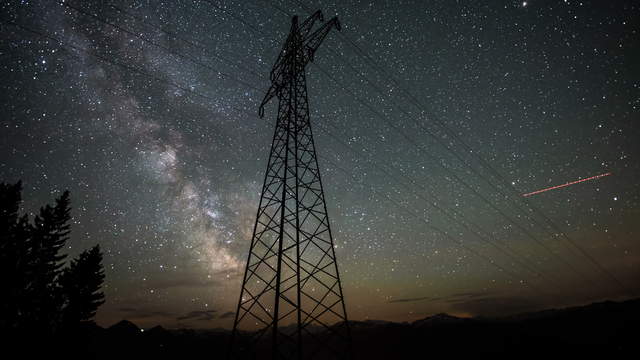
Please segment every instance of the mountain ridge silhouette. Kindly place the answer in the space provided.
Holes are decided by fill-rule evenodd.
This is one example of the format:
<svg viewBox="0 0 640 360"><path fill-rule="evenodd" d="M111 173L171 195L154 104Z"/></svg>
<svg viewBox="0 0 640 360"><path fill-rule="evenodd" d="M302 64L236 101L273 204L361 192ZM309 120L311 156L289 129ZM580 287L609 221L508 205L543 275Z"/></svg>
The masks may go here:
<svg viewBox="0 0 640 360"><path fill-rule="evenodd" d="M563 354L568 356L601 354L623 354L636 348L636 330L640 324L640 298L617 302L607 301L558 309L551 309L497 317L461 317L440 313L410 322L395 322L380 320L349 321L353 339L354 359L405 359L435 355L455 356L481 354L499 357L506 354L515 355L526 355ZM223 359L230 340L230 330L220 329L172 329L156 326L142 331L134 322L122 320L105 329L95 324L85 324L85 329L77 334L85 348L78 351L78 357L86 359L132 359L137 358L172 359L189 356L206 356ZM243 332L238 336L249 336L251 332ZM214 349L220 349L221 353L217 357Z"/></svg>

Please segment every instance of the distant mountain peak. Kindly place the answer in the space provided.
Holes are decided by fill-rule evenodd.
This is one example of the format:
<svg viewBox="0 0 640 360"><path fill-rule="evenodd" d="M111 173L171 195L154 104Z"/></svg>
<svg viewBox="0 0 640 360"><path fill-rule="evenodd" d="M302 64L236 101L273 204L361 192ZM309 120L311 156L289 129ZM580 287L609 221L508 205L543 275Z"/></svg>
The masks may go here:
<svg viewBox="0 0 640 360"><path fill-rule="evenodd" d="M153 327L146 331L148 333L164 333L168 331L163 327L161 325L157 325Z"/></svg>
<svg viewBox="0 0 640 360"><path fill-rule="evenodd" d="M415 327L427 326L437 324L451 323L455 323L467 320L467 319L454 316L450 315L446 313L440 313L418 320L417 320L410 324Z"/></svg>
<svg viewBox="0 0 640 360"><path fill-rule="evenodd" d="M108 328L109 332L126 333L136 333L140 332L140 328L129 320L121 320L121 321L115 324Z"/></svg>

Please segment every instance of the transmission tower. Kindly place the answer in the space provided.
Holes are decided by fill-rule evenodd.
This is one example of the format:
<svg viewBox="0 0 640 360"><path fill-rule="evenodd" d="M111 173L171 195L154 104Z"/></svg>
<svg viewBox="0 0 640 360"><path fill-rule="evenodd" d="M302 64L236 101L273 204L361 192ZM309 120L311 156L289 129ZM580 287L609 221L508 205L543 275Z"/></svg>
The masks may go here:
<svg viewBox="0 0 640 360"><path fill-rule="evenodd" d="M290 32L270 74L271 84L259 108L259 116L264 117L264 107L273 97L278 97L278 115L247 262L232 332L231 353L236 358L270 357L274 359L342 359L351 357L350 335L343 295L310 121L305 69L331 28L341 29L336 16L324 24L322 12L318 11L299 24L297 15L293 17ZM323 23L314 31L315 23Z"/></svg>

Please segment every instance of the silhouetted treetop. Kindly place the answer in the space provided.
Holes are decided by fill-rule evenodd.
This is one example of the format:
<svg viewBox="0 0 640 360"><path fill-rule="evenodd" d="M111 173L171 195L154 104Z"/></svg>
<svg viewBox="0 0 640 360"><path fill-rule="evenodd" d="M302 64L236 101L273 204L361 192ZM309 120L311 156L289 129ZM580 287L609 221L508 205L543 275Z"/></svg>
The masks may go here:
<svg viewBox="0 0 640 360"><path fill-rule="evenodd" d="M72 260L67 268L63 268L67 255L61 252L69 238L71 230L70 223L71 218L70 197L69 191L65 191L55 202L54 206L44 205L31 223L27 214L20 216L22 183L11 184L0 183L0 280L6 290L6 295L0 297L0 330L11 330L26 331L38 334L54 333L64 326L68 327L93 317L99 307L104 301L104 294L100 291L104 278L100 248L96 245L91 249L83 252L76 258Z"/></svg>
<svg viewBox="0 0 640 360"><path fill-rule="evenodd" d="M68 267L64 269L60 278L60 283L66 296L63 311L64 321L68 324L91 319L95 314L99 306L104 303L104 294L100 291L104 278L104 272L101 264L102 260L102 255L98 244L89 250L85 250L75 259L73 259Z"/></svg>

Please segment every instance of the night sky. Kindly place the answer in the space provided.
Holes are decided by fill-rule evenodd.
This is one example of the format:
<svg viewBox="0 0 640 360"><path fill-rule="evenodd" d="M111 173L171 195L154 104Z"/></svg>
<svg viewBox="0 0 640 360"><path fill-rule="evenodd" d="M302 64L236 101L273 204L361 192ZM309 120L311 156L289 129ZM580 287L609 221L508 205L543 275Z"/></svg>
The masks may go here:
<svg viewBox="0 0 640 360"><path fill-rule="evenodd" d="M71 190L73 222L68 251L72 256L99 242L104 252L106 302L95 319L105 327L126 317L142 327L231 327L272 138L276 105L268 105L264 120L257 117L258 106L270 84L267 76L290 27L290 14L306 18L316 8L341 20L342 33L330 32L307 70L311 115L349 319L409 321L444 312L461 316L498 315L636 296L640 293L640 162L640 4L635 1L349 1L286 0L64 1L2 1L0 20L0 182L23 181L24 212L34 212L67 189ZM609 172L611 175L523 198L521 194Z"/></svg>

